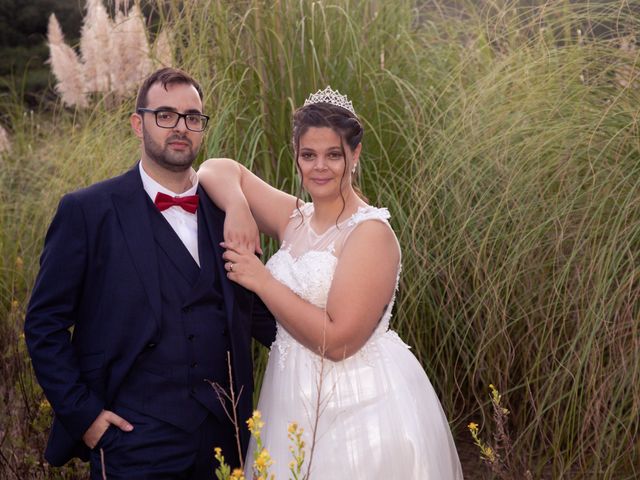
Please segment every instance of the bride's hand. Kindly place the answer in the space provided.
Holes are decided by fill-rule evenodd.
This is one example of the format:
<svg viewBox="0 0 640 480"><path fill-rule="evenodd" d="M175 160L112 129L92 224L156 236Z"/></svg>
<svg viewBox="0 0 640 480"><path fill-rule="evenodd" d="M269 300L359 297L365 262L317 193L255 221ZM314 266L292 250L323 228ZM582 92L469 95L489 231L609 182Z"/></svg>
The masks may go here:
<svg viewBox="0 0 640 480"><path fill-rule="evenodd" d="M227 249L223 255L225 262L224 267L227 272L227 277L231 280L252 291L255 292L269 280L272 276L257 256L254 254L252 250L241 245L233 243L226 243L222 246Z"/></svg>
<svg viewBox="0 0 640 480"><path fill-rule="evenodd" d="M224 223L224 245L233 244L244 250L247 249L253 252L254 251L259 254L263 253L261 248L259 230L249 208L246 203L243 205L237 205L227 210Z"/></svg>

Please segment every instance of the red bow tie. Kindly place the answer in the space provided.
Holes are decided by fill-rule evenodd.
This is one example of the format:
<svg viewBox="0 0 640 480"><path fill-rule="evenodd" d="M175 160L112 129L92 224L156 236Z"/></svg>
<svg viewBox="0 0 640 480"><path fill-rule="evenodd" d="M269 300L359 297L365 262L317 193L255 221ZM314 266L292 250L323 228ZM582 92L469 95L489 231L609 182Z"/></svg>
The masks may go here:
<svg viewBox="0 0 640 480"><path fill-rule="evenodd" d="M158 192L154 202L159 211L163 211L173 206L178 206L190 213L195 214L198 206L198 194L180 197L173 197L164 193Z"/></svg>

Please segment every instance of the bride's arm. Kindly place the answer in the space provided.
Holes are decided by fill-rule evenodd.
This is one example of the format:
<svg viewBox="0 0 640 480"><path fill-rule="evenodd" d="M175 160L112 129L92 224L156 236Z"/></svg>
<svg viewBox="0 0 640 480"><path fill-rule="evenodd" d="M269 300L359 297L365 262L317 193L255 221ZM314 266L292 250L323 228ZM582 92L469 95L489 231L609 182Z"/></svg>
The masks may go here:
<svg viewBox="0 0 640 480"><path fill-rule="evenodd" d="M257 293L274 316L294 338L312 350L336 362L355 354L366 342L376 327L393 295L399 266L400 253L396 237L388 226L378 221L367 221L358 226L353 232L343 248L331 285L326 310L315 306L301 298L286 286L275 279L254 256L228 251L224 254L225 259L233 263L232 271L228 273L230 279Z"/></svg>
<svg viewBox="0 0 640 480"><path fill-rule="evenodd" d="M260 231L276 239L281 240L284 229L289 221L289 217L296 206L296 198L269 185L239 163L231 159L221 158L213 158L205 161L198 170L199 181L212 200L230 216L245 219L250 210Z"/></svg>

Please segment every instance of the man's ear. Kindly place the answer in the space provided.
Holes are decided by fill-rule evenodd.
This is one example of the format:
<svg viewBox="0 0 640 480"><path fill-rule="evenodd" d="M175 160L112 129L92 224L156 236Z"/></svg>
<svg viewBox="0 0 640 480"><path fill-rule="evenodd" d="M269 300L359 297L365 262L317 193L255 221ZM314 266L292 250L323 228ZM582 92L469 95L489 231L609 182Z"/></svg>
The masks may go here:
<svg viewBox="0 0 640 480"><path fill-rule="evenodd" d="M142 118L139 114L135 113L132 113L130 117L130 124L135 135L139 138L143 138L143 131Z"/></svg>

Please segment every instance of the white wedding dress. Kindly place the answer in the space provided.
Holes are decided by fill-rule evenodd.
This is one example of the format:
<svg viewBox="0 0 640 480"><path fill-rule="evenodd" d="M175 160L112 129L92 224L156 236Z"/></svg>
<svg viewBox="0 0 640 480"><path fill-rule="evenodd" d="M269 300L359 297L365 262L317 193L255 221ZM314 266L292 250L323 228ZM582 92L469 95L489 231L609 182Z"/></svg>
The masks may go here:
<svg viewBox="0 0 640 480"><path fill-rule="evenodd" d="M288 425L295 420L304 430L303 438L306 444L306 458L302 473L306 473L315 421L318 417L310 480L368 479L439 480L462 479L462 472L448 423L435 392L419 362L395 332L388 329L394 299L390 299L386 312L368 341L358 352L342 361L335 362L325 359L298 342L280 325L270 352L258 406L265 424L262 431L263 443L275 462L269 471L276 474L276 480L292 479L289 464L293 458L287 436ZM335 268L343 246L349 235L363 221L381 221L388 225L389 211L372 207L362 207L348 219L318 236L310 226L313 204L307 203L294 212L285 232L281 248L267 261L267 267L274 277L307 301L321 308L325 307ZM253 478L249 473L256 444L252 438L247 458L247 478Z"/></svg>

